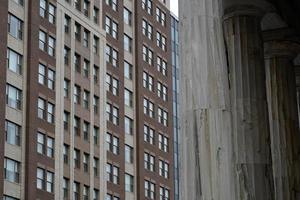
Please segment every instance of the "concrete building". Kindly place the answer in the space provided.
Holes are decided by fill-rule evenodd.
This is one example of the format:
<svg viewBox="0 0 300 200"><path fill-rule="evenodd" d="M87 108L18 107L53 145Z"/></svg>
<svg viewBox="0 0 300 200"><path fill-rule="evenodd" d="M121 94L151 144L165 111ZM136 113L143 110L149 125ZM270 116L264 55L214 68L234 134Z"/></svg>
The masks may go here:
<svg viewBox="0 0 300 200"><path fill-rule="evenodd" d="M104 200L174 199L173 168L173 110L171 20L168 0L145 0L141 1L123 0L10 0L1 2L0 10L2 30L0 32L0 63L2 67L0 75L1 98L0 109L0 128L4 134L0 138L0 163L4 163L0 168L0 196L7 200L39 200L55 199L60 200L99 199Z"/></svg>
<svg viewBox="0 0 300 200"><path fill-rule="evenodd" d="M291 200L300 199L300 163L299 115L297 101L297 87L299 87L299 36L300 32L299 15L300 6L299 1L271 0L188 0L180 2L180 26L181 72L181 135L182 139L180 177L181 195L182 199L195 200L201 199L206 200L216 199L221 200Z"/></svg>

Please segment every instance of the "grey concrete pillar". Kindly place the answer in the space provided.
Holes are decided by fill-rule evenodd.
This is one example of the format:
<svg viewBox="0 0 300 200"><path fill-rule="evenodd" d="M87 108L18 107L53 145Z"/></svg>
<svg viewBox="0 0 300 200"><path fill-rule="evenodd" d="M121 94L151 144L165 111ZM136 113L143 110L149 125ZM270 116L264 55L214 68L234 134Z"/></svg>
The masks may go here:
<svg viewBox="0 0 300 200"><path fill-rule="evenodd" d="M266 76L269 116L272 158L275 195L275 200L287 199L292 200L296 199L297 181L300 169L297 166L297 145L292 144L296 142L299 143L298 119L296 95L296 84L293 60L296 55L293 46L290 42L273 42L275 41L265 43L265 50Z"/></svg>
<svg viewBox="0 0 300 200"><path fill-rule="evenodd" d="M273 184L271 163L270 142L268 124L267 98L266 93L263 42L262 43L260 24L263 12L257 7L253 5L244 5L226 8L223 23L228 55L231 106L232 116L232 137L234 150L233 157L236 185L236 197L240 200L274 200L273 193Z"/></svg>

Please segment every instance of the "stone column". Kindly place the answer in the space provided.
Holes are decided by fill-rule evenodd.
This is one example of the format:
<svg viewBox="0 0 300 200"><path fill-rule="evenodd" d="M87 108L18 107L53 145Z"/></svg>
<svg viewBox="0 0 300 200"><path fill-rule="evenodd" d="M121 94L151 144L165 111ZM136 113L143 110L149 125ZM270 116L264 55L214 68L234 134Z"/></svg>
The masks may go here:
<svg viewBox="0 0 300 200"><path fill-rule="evenodd" d="M298 119L296 95L296 84L293 60L296 56L295 46L290 42L279 42L273 41L265 43L265 53L267 93L268 98L269 116L271 143L273 170L275 196L275 200L287 199L292 200L296 198L295 190L297 190L296 182L300 169L297 169L296 163L297 157L297 146L293 145L294 142L299 143Z"/></svg>
<svg viewBox="0 0 300 200"><path fill-rule="evenodd" d="M274 200L273 193L270 142L268 124L267 98L266 94L265 75L263 44L261 36L260 24L263 13L261 9L255 5L247 5L245 1L241 0L240 2L244 2L244 5L225 8L224 19L223 23L228 57L231 107L232 115L232 137L234 150L233 157L235 176L235 190L236 199L243 200Z"/></svg>

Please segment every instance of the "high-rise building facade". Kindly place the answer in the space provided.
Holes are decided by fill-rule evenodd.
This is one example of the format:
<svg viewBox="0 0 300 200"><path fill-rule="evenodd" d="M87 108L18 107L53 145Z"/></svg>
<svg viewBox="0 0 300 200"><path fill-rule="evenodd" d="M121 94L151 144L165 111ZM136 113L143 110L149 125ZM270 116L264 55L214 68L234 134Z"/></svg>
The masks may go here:
<svg viewBox="0 0 300 200"><path fill-rule="evenodd" d="M157 199L174 199L173 168L173 104L171 44L171 17L169 9L170 1L152 0L133 1L129 0L10 0L2 2L0 9L2 31L0 31L1 44L0 53L1 74L0 72L1 101L0 128L4 134L0 137L0 179L0 196L7 200L88 199L122 200Z"/></svg>

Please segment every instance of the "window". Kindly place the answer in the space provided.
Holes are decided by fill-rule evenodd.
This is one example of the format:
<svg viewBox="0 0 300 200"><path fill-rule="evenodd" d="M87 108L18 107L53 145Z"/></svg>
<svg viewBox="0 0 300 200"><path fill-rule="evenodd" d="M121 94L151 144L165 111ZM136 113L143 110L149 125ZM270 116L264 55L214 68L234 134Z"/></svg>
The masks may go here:
<svg viewBox="0 0 300 200"><path fill-rule="evenodd" d="M70 115L70 113L66 111L64 111L63 121L64 125L64 129L67 130L69 129Z"/></svg>
<svg viewBox="0 0 300 200"><path fill-rule="evenodd" d="M53 37L49 36L48 39L48 53L50 56L54 56L55 52L55 39Z"/></svg>
<svg viewBox="0 0 300 200"><path fill-rule="evenodd" d="M99 75L99 67L95 65L94 64L93 71L93 75L94 83L97 84L99 79L98 77Z"/></svg>
<svg viewBox="0 0 300 200"><path fill-rule="evenodd" d="M116 196L114 196L110 194L106 194L105 200L120 200L120 198Z"/></svg>
<svg viewBox="0 0 300 200"><path fill-rule="evenodd" d="M93 191L93 200L99 200L99 190L95 189Z"/></svg>
<svg viewBox="0 0 300 200"><path fill-rule="evenodd" d="M74 4L76 9L79 11L81 11L81 0L74 0Z"/></svg>
<svg viewBox="0 0 300 200"><path fill-rule="evenodd" d="M94 113L97 114L98 114L99 110L99 97L94 95L93 99L93 103Z"/></svg>
<svg viewBox="0 0 300 200"><path fill-rule="evenodd" d="M159 161L159 175L167 179L169 178L169 164L167 162L160 160Z"/></svg>
<svg viewBox="0 0 300 200"><path fill-rule="evenodd" d="M76 149L75 148L73 152L74 152L73 156L75 169L76 168L80 168L80 150Z"/></svg>
<svg viewBox="0 0 300 200"><path fill-rule="evenodd" d="M64 97L67 98L69 97L69 92L70 94L69 90L70 86L70 81L66 79L64 79Z"/></svg>
<svg viewBox="0 0 300 200"><path fill-rule="evenodd" d="M85 173L88 173L89 171L89 154L85 153L83 155L83 169Z"/></svg>
<svg viewBox="0 0 300 200"><path fill-rule="evenodd" d="M63 189L63 197L64 199L68 199L69 195L69 179L68 179L64 177L63 180L63 185L62 183L63 187L62 185Z"/></svg>
<svg viewBox="0 0 300 200"><path fill-rule="evenodd" d="M99 22L99 9L96 7L94 7L93 12L93 17L94 23L98 24Z"/></svg>
<svg viewBox="0 0 300 200"><path fill-rule="evenodd" d="M54 173L47 171L47 180L46 187L46 191L52 193L54 192Z"/></svg>
<svg viewBox="0 0 300 200"><path fill-rule="evenodd" d="M133 192L134 190L134 180L133 176L129 174L125 174L125 191L128 192Z"/></svg>
<svg viewBox="0 0 300 200"><path fill-rule="evenodd" d="M148 14L152 15L152 8L153 4L152 6L152 0L142 0L142 7Z"/></svg>
<svg viewBox="0 0 300 200"><path fill-rule="evenodd" d="M80 86L76 85L74 87L74 103L76 104L80 104L80 99L81 101L80 95L81 91Z"/></svg>
<svg viewBox="0 0 300 200"><path fill-rule="evenodd" d="M46 50L46 33L40 30L39 33L39 48L44 51Z"/></svg>
<svg viewBox="0 0 300 200"><path fill-rule="evenodd" d="M69 65L70 55L70 47L69 49L66 45L64 48L64 63L65 65Z"/></svg>
<svg viewBox="0 0 300 200"><path fill-rule="evenodd" d="M159 8L157 6L156 11L156 21L158 22L163 26L165 26L166 22L165 23L166 19L166 15L165 12L164 12Z"/></svg>
<svg viewBox="0 0 300 200"><path fill-rule="evenodd" d="M71 18L67 15L65 13L64 24L64 29L65 33L70 33L71 22Z"/></svg>
<svg viewBox="0 0 300 200"><path fill-rule="evenodd" d="M158 47L159 47L164 51L166 51L166 37L164 36L159 32L157 32L156 36L157 42L156 43Z"/></svg>
<svg viewBox="0 0 300 200"><path fill-rule="evenodd" d="M20 126L15 123L6 120L5 123L5 127L6 141L8 144L20 146L21 140L21 126Z"/></svg>
<svg viewBox="0 0 300 200"><path fill-rule="evenodd" d="M143 46L143 60L149 64L149 65L153 65L153 51L148 48L149 47Z"/></svg>
<svg viewBox="0 0 300 200"><path fill-rule="evenodd" d="M106 62L110 63L110 65L111 63L113 67L118 67L118 53L115 49L108 45L106 45Z"/></svg>
<svg viewBox="0 0 300 200"><path fill-rule="evenodd" d="M144 183L145 191L145 197L149 198L150 199L155 199L155 184L147 180L146 179Z"/></svg>
<svg viewBox="0 0 300 200"><path fill-rule="evenodd" d="M165 152L168 152L169 146L169 141L168 137L165 136L161 134L159 134L159 140L158 138L159 142L159 149Z"/></svg>
<svg viewBox="0 0 300 200"><path fill-rule="evenodd" d="M85 109L89 109L89 99L90 93L88 91L84 90L83 95L83 106Z"/></svg>
<svg viewBox="0 0 300 200"><path fill-rule="evenodd" d="M125 61L124 62L124 74L125 78L130 79L128 80L132 80L133 76L132 67L132 65Z"/></svg>
<svg viewBox="0 0 300 200"><path fill-rule="evenodd" d="M65 144L64 143L63 150L63 156L64 164L68 164L69 162L69 145Z"/></svg>
<svg viewBox="0 0 300 200"><path fill-rule="evenodd" d="M47 109L47 122L52 123L54 123L54 111L55 113L54 108L54 104L48 102Z"/></svg>
<svg viewBox="0 0 300 200"><path fill-rule="evenodd" d="M124 7L123 15L124 23L130 26L131 26L132 22L132 14L128 9Z"/></svg>
<svg viewBox="0 0 300 200"><path fill-rule="evenodd" d="M55 24L55 12L56 8L50 3L49 3L45 0L40 0L40 16L43 18L47 18L50 23Z"/></svg>
<svg viewBox="0 0 300 200"><path fill-rule="evenodd" d="M113 75L107 74L106 77L106 82L107 90L111 92L114 96L117 96L119 92L119 81L115 78L111 76Z"/></svg>
<svg viewBox="0 0 300 200"><path fill-rule="evenodd" d="M38 189L45 190L48 192L53 193L54 191L54 173L49 171L47 171L41 168L37 168L37 183L36 181L37 187Z"/></svg>
<svg viewBox="0 0 300 200"><path fill-rule="evenodd" d="M108 150L114 154L117 155L119 154L119 138L109 133L106 134L107 150Z"/></svg>
<svg viewBox="0 0 300 200"><path fill-rule="evenodd" d="M88 122L84 121L83 124L83 133L84 139L85 141L89 141L89 131L90 127L89 129L90 125Z"/></svg>
<svg viewBox="0 0 300 200"><path fill-rule="evenodd" d="M7 84L6 85L6 103L9 107L20 110L21 109L22 95L22 91L19 89L11 85Z"/></svg>
<svg viewBox="0 0 300 200"><path fill-rule="evenodd" d="M126 116L125 116L124 120L125 134L132 135L133 133L133 120L130 118Z"/></svg>
<svg viewBox="0 0 300 200"><path fill-rule="evenodd" d="M4 158L4 179L10 182L19 183L20 181L20 164L19 162L8 158Z"/></svg>
<svg viewBox="0 0 300 200"><path fill-rule="evenodd" d="M158 110L158 122L164 125L164 126L168 126L168 115L167 111L166 111L163 109L159 107Z"/></svg>
<svg viewBox="0 0 300 200"><path fill-rule="evenodd" d="M95 157L94 156L93 162L94 176L98 176L99 161L99 159Z"/></svg>
<svg viewBox="0 0 300 200"><path fill-rule="evenodd" d="M99 136L99 128L95 126L94 125L93 134L94 140L94 144L97 145L98 144Z"/></svg>
<svg viewBox="0 0 300 200"><path fill-rule="evenodd" d="M133 93L127 89L125 89L124 92L124 104L127 106L132 108L133 106Z"/></svg>
<svg viewBox="0 0 300 200"><path fill-rule="evenodd" d="M118 33L118 26L117 22L116 22L110 18L111 17L106 16L105 21L105 27L106 33L110 34L113 38L117 39Z"/></svg>
<svg viewBox="0 0 300 200"><path fill-rule="evenodd" d="M75 71L79 73L81 72L81 66L80 68L81 62L81 56L79 54L75 53L74 55L74 59Z"/></svg>
<svg viewBox="0 0 300 200"><path fill-rule="evenodd" d="M86 78L90 77L89 76L89 68L90 62L88 60L84 59L83 66L83 76Z"/></svg>
<svg viewBox="0 0 300 200"><path fill-rule="evenodd" d="M8 31L10 34L12 36L18 39L22 40L23 36L23 21L22 21L18 18L11 14L9 14L8 17Z"/></svg>
<svg viewBox="0 0 300 200"><path fill-rule="evenodd" d="M143 35L144 35L151 40L152 40L152 38L153 28L151 24L144 19L143 18L142 25L142 31Z"/></svg>
<svg viewBox="0 0 300 200"><path fill-rule="evenodd" d="M79 23L75 22L75 37L77 41L80 41L81 39L81 25Z"/></svg>
<svg viewBox="0 0 300 200"><path fill-rule="evenodd" d="M45 119L46 113L45 114L46 101L44 99L38 98L38 117L41 119Z"/></svg>
<svg viewBox="0 0 300 200"><path fill-rule="evenodd" d="M89 31L85 29L83 32L83 46L85 47L89 47L89 42L90 32Z"/></svg>
<svg viewBox="0 0 300 200"><path fill-rule="evenodd" d="M55 82L55 73L52 69L48 68L44 65L40 63L39 65L38 76L38 82L43 85L47 85L48 88L54 90Z"/></svg>
<svg viewBox="0 0 300 200"><path fill-rule="evenodd" d="M124 34L124 50L130 52L131 54L132 50L132 40L128 35Z"/></svg>
<svg viewBox="0 0 300 200"><path fill-rule="evenodd" d="M7 49L7 65L8 69L20 75L22 74L22 59L23 61L22 55L21 55L18 53L10 49Z"/></svg>
<svg viewBox="0 0 300 200"><path fill-rule="evenodd" d="M131 146L127 145L125 145L125 162L129 163L133 163L134 154L133 149Z"/></svg>
<svg viewBox="0 0 300 200"><path fill-rule="evenodd" d="M145 98L144 99L143 103L144 105L144 114L150 116L148 117L154 118L154 105L149 99Z"/></svg>
<svg viewBox="0 0 300 200"><path fill-rule="evenodd" d="M153 129L146 125L144 125L144 141L149 143L153 145L154 143L154 133L155 133L154 129Z"/></svg>
<svg viewBox="0 0 300 200"><path fill-rule="evenodd" d="M150 154L145 152L144 155L144 168L150 171L154 172L155 168L155 158L154 156Z"/></svg>
<svg viewBox="0 0 300 200"><path fill-rule="evenodd" d="M50 137L46 136L46 135L39 132L37 134L37 152L41 154L48 156L46 157L54 158L54 139Z"/></svg>
<svg viewBox="0 0 300 200"><path fill-rule="evenodd" d="M16 198L10 196L4 195L3 200L20 200Z"/></svg>
<svg viewBox="0 0 300 200"><path fill-rule="evenodd" d="M157 92L158 96L164 100L165 101L167 101L168 98L167 97L168 95L167 94L168 90L167 92L167 87L161 83L159 81L157 84Z"/></svg>
<svg viewBox="0 0 300 200"><path fill-rule="evenodd" d="M143 72L143 87L149 89L147 90L153 91L153 77L146 72Z"/></svg>
<svg viewBox="0 0 300 200"><path fill-rule="evenodd" d="M111 8L115 11L117 11L118 5L118 0L106 0L106 4L110 6L111 6Z"/></svg>
<svg viewBox="0 0 300 200"><path fill-rule="evenodd" d="M76 116L74 116L74 122L73 120L74 126L74 133L76 136L80 136L80 118Z"/></svg>
<svg viewBox="0 0 300 200"><path fill-rule="evenodd" d="M119 109L111 104L107 103L106 111L107 115L107 120L111 122L115 125L119 125Z"/></svg>
<svg viewBox="0 0 300 200"><path fill-rule="evenodd" d="M165 77L167 74L167 62L162 59L163 58L157 57L157 70L163 74Z"/></svg>
<svg viewBox="0 0 300 200"><path fill-rule="evenodd" d="M107 180L115 184L119 184L119 169L118 167L108 163L107 164L106 170L107 174Z"/></svg>
<svg viewBox="0 0 300 200"><path fill-rule="evenodd" d="M89 12L90 4L89 0L84 0L83 5L83 12L85 16L89 17Z"/></svg>
<svg viewBox="0 0 300 200"><path fill-rule="evenodd" d="M93 52L94 54L98 54L99 52L99 38L96 36L94 36L93 41Z"/></svg>
<svg viewBox="0 0 300 200"><path fill-rule="evenodd" d="M160 187L160 198L158 199L163 200L170 200L170 191L167 189L163 187Z"/></svg>
<svg viewBox="0 0 300 200"><path fill-rule="evenodd" d="M79 200L80 198L80 184L78 182L74 182L73 187L73 200Z"/></svg>
<svg viewBox="0 0 300 200"><path fill-rule="evenodd" d="M47 34L43 31L40 30L39 33L39 48L43 51L47 52L50 56L55 56L55 38L49 35L48 36L48 41L47 38Z"/></svg>

